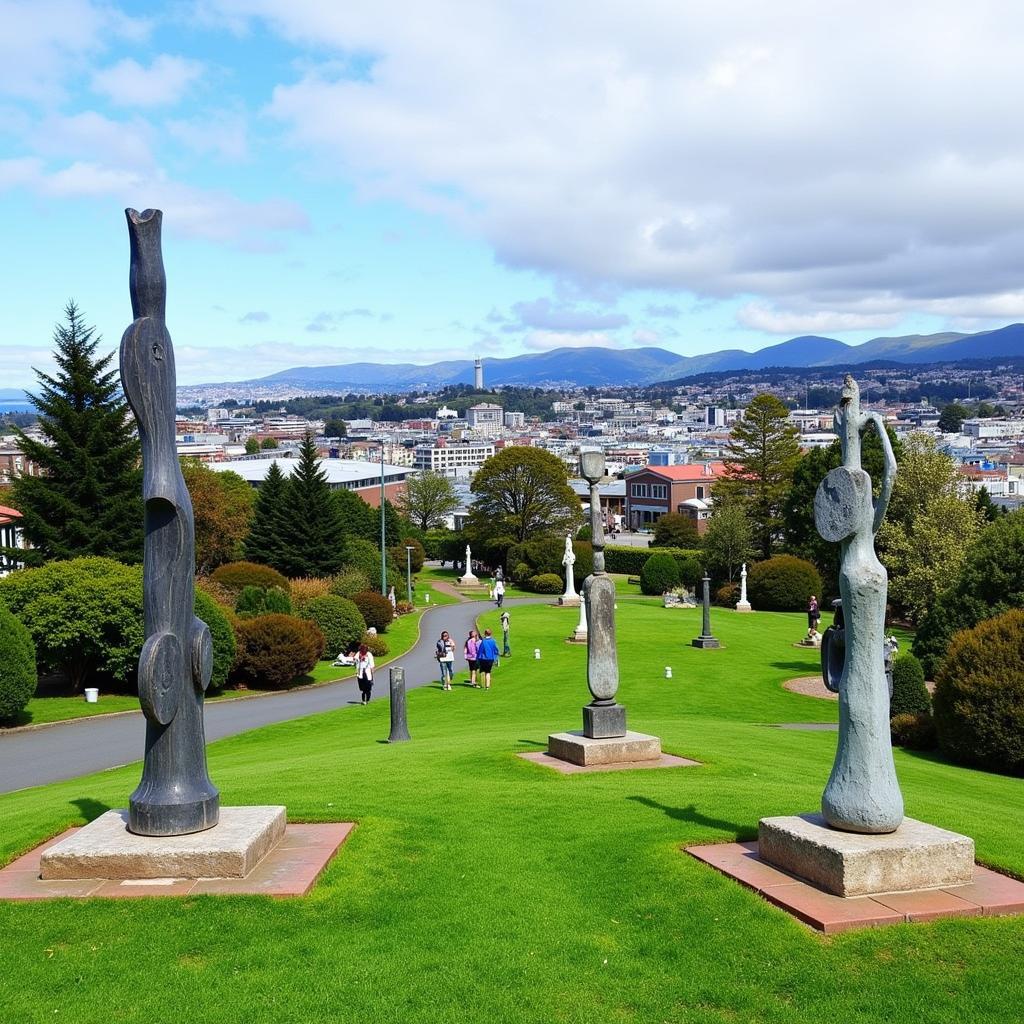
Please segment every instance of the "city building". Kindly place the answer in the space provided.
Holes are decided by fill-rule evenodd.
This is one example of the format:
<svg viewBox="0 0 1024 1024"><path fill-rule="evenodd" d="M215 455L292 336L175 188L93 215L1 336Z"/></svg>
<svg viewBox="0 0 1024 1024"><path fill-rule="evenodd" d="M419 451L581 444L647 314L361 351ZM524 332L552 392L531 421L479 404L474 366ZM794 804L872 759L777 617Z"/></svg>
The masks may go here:
<svg viewBox="0 0 1024 1024"><path fill-rule="evenodd" d="M689 516L694 520L700 533L704 532L710 513L709 501L715 482L724 475L725 467L722 462L701 462L679 466L649 466L626 476L626 513L628 526L634 530L653 525L663 515L674 512Z"/></svg>
<svg viewBox="0 0 1024 1024"><path fill-rule="evenodd" d="M433 443L417 445L414 451L414 460L413 465L416 470L436 472L452 477L466 477L479 469L483 462L495 454L495 445L491 443L454 442L440 436Z"/></svg>
<svg viewBox="0 0 1024 1024"><path fill-rule="evenodd" d="M503 408L495 403L480 403L467 409L466 416L466 423L467 427L487 436L499 436L503 426Z"/></svg>
<svg viewBox="0 0 1024 1024"><path fill-rule="evenodd" d="M6 506L0 505L0 577L5 576L15 570L23 567L23 563L15 556L5 553L4 549L22 549L26 546L21 532L20 525L23 516L19 511Z"/></svg>
<svg viewBox="0 0 1024 1024"><path fill-rule="evenodd" d="M521 429L525 427L525 416L524 412L508 411L504 413L504 426L508 429Z"/></svg>

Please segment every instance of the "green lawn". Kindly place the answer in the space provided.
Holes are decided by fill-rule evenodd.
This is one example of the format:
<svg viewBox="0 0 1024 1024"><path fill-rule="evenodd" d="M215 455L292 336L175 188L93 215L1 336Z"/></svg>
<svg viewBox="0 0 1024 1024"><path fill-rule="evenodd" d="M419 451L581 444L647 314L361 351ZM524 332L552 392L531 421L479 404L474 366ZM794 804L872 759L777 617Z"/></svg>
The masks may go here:
<svg viewBox="0 0 1024 1024"><path fill-rule="evenodd" d="M784 679L816 672L817 653L790 646L804 631L804 615L714 613L724 650L699 652L688 644L699 631L699 614L630 600L619 605L620 694L632 728L659 734L666 750L703 761L701 768L564 776L514 757L516 751L542 749L549 731L579 727L586 649L562 643L578 616L574 609L524 606L514 612L513 657L500 663L492 691L419 689L408 695L412 743L388 746L387 701L269 727L210 745L211 772L227 804L283 802L293 820L358 820L359 826L309 898L295 902L246 897L0 904L5 967L0 978L0 1016L6 1024L55 1020L102 1024L186 1019L201 1022L549 1022L553 1024L759 1022L1009 1022L1021 1017L1024 919L965 919L883 928L824 938L680 851L682 844L754 837L758 817L815 809L834 755L835 734L775 729L772 723L835 720L836 704L783 691ZM974 836L980 861L1024 875L1024 781L951 767L932 758L896 752L908 814ZM0 797L0 857L4 862L63 828L124 804L139 775L137 766ZM498 612L489 609L481 623L494 627Z"/></svg>

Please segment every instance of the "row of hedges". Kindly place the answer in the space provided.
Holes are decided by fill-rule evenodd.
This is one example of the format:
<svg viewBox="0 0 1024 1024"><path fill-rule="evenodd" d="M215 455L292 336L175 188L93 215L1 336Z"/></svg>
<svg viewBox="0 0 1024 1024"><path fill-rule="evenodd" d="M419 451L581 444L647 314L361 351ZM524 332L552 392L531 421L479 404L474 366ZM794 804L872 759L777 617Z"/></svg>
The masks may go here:
<svg viewBox="0 0 1024 1024"><path fill-rule="evenodd" d="M610 573L620 573L635 576L639 576L647 559L655 554L670 554L680 563L680 571L684 573L684 563L689 567L685 570L688 575L693 575L693 565L697 567L694 582L702 575L701 553L696 550L676 548L657 548L653 547L643 548L608 544L605 548L605 569Z"/></svg>
<svg viewBox="0 0 1024 1024"><path fill-rule="evenodd" d="M506 554L505 570L507 576L515 582L524 584L531 589L537 589L529 583L532 578L551 575L559 578L558 594L564 589L565 570L562 561L565 551L565 539L551 536L539 538L510 546ZM584 541L574 541L572 545L575 561L573 568L574 581L577 591L582 585L583 580L593 572L593 549L591 543ZM549 593L553 591L543 590L538 592Z"/></svg>

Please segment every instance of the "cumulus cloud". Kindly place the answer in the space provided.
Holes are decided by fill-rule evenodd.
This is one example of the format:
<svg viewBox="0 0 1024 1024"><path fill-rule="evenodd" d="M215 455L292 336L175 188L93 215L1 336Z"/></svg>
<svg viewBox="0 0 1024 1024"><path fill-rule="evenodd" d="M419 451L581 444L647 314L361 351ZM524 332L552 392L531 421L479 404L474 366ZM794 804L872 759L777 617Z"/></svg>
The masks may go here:
<svg viewBox="0 0 1024 1024"><path fill-rule="evenodd" d="M271 318L269 313L265 311L249 311L239 318L238 322L245 325L252 324L260 324L269 322Z"/></svg>
<svg viewBox="0 0 1024 1024"><path fill-rule="evenodd" d="M957 0L918 4L838 4L810 9L800 0L757 6L743 0L669 5L657 0L546 5L525 19L514 5L486 0L468 7L449 0L326 5L312 0L210 0L210 5L237 24L260 18L286 39L311 51L296 80L277 87L269 108L301 150L320 153L367 196L388 196L444 216L488 241L504 264L583 282L684 290L714 299L755 294L782 311L805 299L813 310L847 314L864 296L892 298L902 314L939 300L1012 291L1024 253L1024 137L1011 130L1024 77L1016 42L1024 28L1024 7L983 2L966 11ZM368 54L357 74L348 57Z"/></svg>
<svg viewBox="0 0 1024 1024"><path fill-rule="evenodd" d="M321 311L312 318L305 328L307 332L320 333L334 331L346 320L354 318L372 318L376 315L371 310L364 307L359 307L334 311ZM390 314L380 319L391 319Z"/></svg>
<svg viewBox="0 0 1024 1024"><path fill-rule="evenodd" d="M586 347L619 348L628 347L622 340L613 335L597 331L584 333L549 330L530 331L523 340L524 347L529 351L543 352L565 347Z"/></svg>
<svg viewBox="0 0 1024 1024"><path fill-rule="evenodd" d="M147 68L131 58L126 58L93 74L92 89L120 106L153 107L176 104L203 73L203 64L198 61L174 55L160 54Z"/></svg>
<svg viewBox="0 0 1024 1024"><path fill-rule="evenodd" d="M800 312L776 309L761 303L749 303L739 308L736 319L741 325L769 333L789 335L815 334L819 335L845 331L890 328L899 323L900 313L865 313L819 310L812 312Z"/></svg>
<svg viewBox="0 0 1024 1024"><path fill-rule="evenodd" d="M560 331L587 331L616 329L629 323L629 317L623 314L594 312L565 304L558 304L547 298L542 297L532 301L523 301L513 304L512 311L521 327Z"/></svg>

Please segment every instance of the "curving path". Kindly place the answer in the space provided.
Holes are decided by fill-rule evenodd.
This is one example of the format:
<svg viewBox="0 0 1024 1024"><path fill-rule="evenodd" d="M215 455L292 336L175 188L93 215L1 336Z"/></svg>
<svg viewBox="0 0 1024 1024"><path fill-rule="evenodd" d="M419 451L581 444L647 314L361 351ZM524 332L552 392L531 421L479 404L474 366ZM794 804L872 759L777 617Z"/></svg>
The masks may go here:
<svg viewBox="0 0 1024 1024"><path fill-rule="evenodd" d="M0 734L0 794L72 778L141 760L144 746L144 722L141 711L74 720L39 728ZM205 710L206 737L209 742L270 724L337 709L360 700L354 679L293 691L206 703ZM488 601L471 601L428 609L420 621L420 639L406 655L389 663L405 667L407 690L428 685L440 679L433 655L436 638L446 628L459 645L480 614L495 607ZM378 670L373 699L388 699L387 661ZM507 600L508 606L545 602L551 598ZM515 626L513 622L512 639L515 651Z"/></svg>

